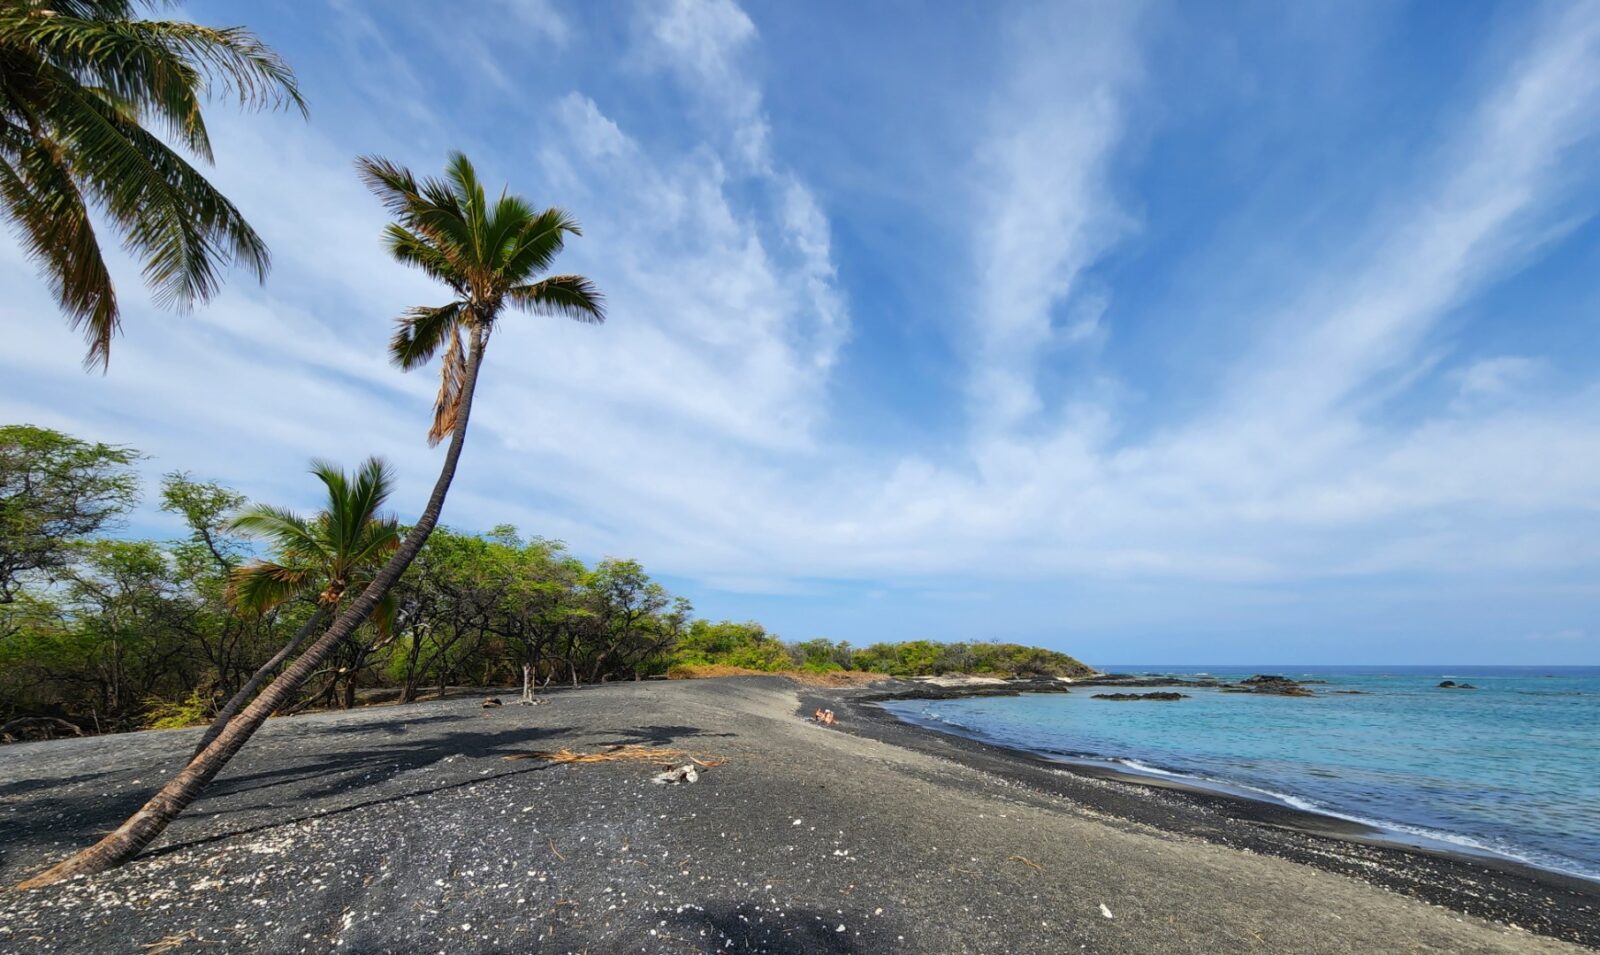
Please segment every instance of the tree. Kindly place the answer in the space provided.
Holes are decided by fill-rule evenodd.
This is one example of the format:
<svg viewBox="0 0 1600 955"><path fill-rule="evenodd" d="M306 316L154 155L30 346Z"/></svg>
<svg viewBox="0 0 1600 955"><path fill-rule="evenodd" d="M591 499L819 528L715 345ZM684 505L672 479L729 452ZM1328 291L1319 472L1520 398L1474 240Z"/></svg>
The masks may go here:
<svg viewBox="0 0 1600 955"><path fill-rule="evenodd" d="M483 538L440 528L436 530L396 589L404 631L401 644L402 702L414 700L421 677L431 671L435 675L441 696L457 665L481 647L511 580L505 573L497 572L495 551L505 549Z"/></svg>
<svg viewBox="0 0 1600 955"><path fill-rule="evenodd" d="M537 213L523 199L505 193L491 206L470 162L459 152L450 156L445 180L417 180L408 170L378 158L363 158L357 163L363 178L398 220L386 230L391 253L402 263L415 265L447 286L456 296L446 305L414 308L401 318L390 346L391 357L404 371L421 367L444 347L442 378L430 439L451 435L440 474L420 517L395 552L356 599L350 601L331 626L221 732L218 737L122 825L95 844L18 886L35 887L121 865L148 845L188 806L271 714L301 687L327 655L374 611L416 556L437 523L463 448L476 384L489 334L506 306L600 323L605 318L600 293L581 275L560 275L537 279L561 252L566 234L579 234L577 223L553 207Z"/></svg>
<svg viewBox="0 0 1600 955"><path fill-rule="evenodd" d="M138 501L138 483L130 466L140 455L128 448L78 440L62 433L26 425L0 426L0 605L14 602L27 575L51 575L68 565L74 557L74 543L102 529Z"/></svg>
<svg viewBox="0 0 1600 955"><path fill-rule="evenodd" d="M277 615L266 616L238 609L228 595L228 581L246 553L245 542L229 527L230 518L248 503L244 495L214 482L197 481L184 472L174 471L162 476L161 509L181 516L190 532L187 539L168 544L176 581L196 607L195 650L206 658L215 675L211 686L193 685L188 688L205 711L210 709L209 701L219 692L230 696L239 686L238 673L263 645L272 645Z"/></svg>
<svg viewBox="0 0 1600 955"><path fill-rule="evenodd" d="M673 601L663 586L651 580L637 561L608 558L600 562L584 584L588 592L594 636L588 679L596 683L614 672L624 670L658 652L669 642L658 623ZM680 616L688 616L686 606Z"/></svg>
<svg viewBox="0 0 1600 955"><path fill-rule="evenodd" d="M767 632L761 624L751 621L743 623L725 620L716 623L702 619L692 622L677 647L676 662L691 665L722 665L766 671L779 671L795 666L794 656L778 637Z"/></svg>
<svg viewBox="0 0 1600 955"><path fill-rule="evenodd" d="M391 470L377 458L368 458L351 477L329 462L313 462L312 473L324 484L328 498L327 506L310 521L286 509L260 505L246 509L230 522L231 529L264 538L272 543L278 559L254 561L231 570L228 591L231 604L258 616L297 598L312 596L316 608L294 636L245 683L222 708L193 751L201 753L274 671L335 611L350 591L360 591L401 541L397 520L378 513L389 495L393 480ZM395 610L388 596L378 604L372 618L381 633L387 633ZM353 696L354 674L348 683Z"/></svg>
<svg viewBox="0 0 1600 955"><path fill-rule="evenodd" d="M521 704L536 703L535 686L542 662L551 654L558 636L578 626L583 617L579 594L587 572L582 563L567 553L562 542L537 539L524 544L514 537L514 531L506 527L507 546L515 546L516 571L503 603L504 613L498 618L497 632L517 649L520 659L522 679Z"/></svg>
<svg viewBox="0 0 1600 955"><path fill-rule="evenodd" d="M90 217L93 208L119 233L124 245L143 261L143 274L160 304L182 308L209 300L220 286L220 271L236 262L263 280L270 264L267 248L237 209L167 142L209 164L213 157L200 103L208 94L236 93L242 107L306 109L289 66L254 35L238 27L217 29L186 22L146 20L134 16L142 0L6 0L0 7L0 209L11 221L29 256L37 262L73 329L82 329L87 343L86 366L105 368L120 319L117 297Z"/></svg>

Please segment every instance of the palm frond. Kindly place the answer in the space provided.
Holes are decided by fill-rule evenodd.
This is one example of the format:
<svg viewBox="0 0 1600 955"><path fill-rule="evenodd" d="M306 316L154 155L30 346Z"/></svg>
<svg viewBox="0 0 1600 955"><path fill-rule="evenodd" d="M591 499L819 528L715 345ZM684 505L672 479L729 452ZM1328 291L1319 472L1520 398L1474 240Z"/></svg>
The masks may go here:
<svg viewBox="0 0 1600 955"><path fill-rule="evenodd" d="M263 613L314 588L315 576L308 568L291 567L267 561L258 561L238 567L230 574L227 593L234 605L249 612Z"/></svg>
<svg viewBox="0 0 1600 955"><path fill-rule="evenodd" d="M363 156L355 160L359 178L380 200L392 215L403 220L409 217L411 210L422 202L415 177L409 170L381 157Z"/></svg>
<svg viewBox="0 0 1600 955"><path fill-rule="evenodd" d="M54 152L42 144L26 143L20 148L16 167L0 159L0 197L4 203L4 212L17 229L27 255L44 269L52 293L74 330L81 330L88 345L85 365L104 367L108 361L110 345L120 326L115 289L102 255L86 205L70 173Z"/></svg>
<svg viewBox="0 0 1600 955"><path fill-rule="evenodd" d="M441 382L434 409L434 418L428 436L429 446L435 446L454 431L460 409L461 397L467 369L467 358L461 336L459 322L450 326L448 346L441 365Z"/></svg>
<svg viewBox="0 0 1600 955"><path fill-rule="evenodd" d="M598 324L605 321L604 297L591 281L580 275L557 275L534 283L517 286L509 290L508 297L514 305L530 312L568 317L581 322Z"/></svg>
<svg viewBox="0 0 1600 955"><path fill-rule="evenodd" d="M453 259L434 245L398 223L391 223L386 227L384 235L391 255L400 263L417 267L433 278L447 285L459 294L465 291L466 284L464 276L458 270Z"/></svg>
<svg viewBox="0 0 1600 955"><path fill-rule="evenodd" d="M520 240L536 217L527 202L518 196L502 195L488 215L483 242L485 263L498 270L503 269L510 261L520 247Z"/></svg>
<svg viewBox="0 0 1600 955"><path fill-rule="evenodd" d="M399 601L395 591L391 590L384 593L368 618L379 639L387 639L393 635L393 628L398 613Z"/></svg>
<svg viewBox="0 0 1600 955"><path fill-rule="evenodd" d="M230 263L243 264L264 281L270 259L264 243L233 205L177 153L100 98L90 96L64 82L55 83L59 96L49 105L49 117L73 159L74 170L122 233L126 245L145 260L144 274L161 304L181 307L210 299L220 285L220 270Z"/></svg>
<svg viewBox="0 0 1600 955"><path fill-rule="evenodd" d="M563 248L566 234L581 235L581 230L577 222L563 210L551 207L529 219L523 231L517 236L515 244L508 253L503 266L504 274L513 282L524 282L528 276L546 271Z"/></svg>
<svg viewBox="0 0 1600 955"><path fill-rule="evenodd" d="M83 327L89 342L86 365L105 367L118 323L117 303L83 206L98 205L130 251L142 260L144 276L161 304L184 308L210 299L220 286L223 269L238 263L263 280L270 264L266 246L232 204L170 146L169 142L209 163L213 156L201 105L212 95L233 93L245 108L306 108L293 71L249 30L138 18L141 11L161 4L153 0L0 0L0 156L7 164L2 201L52 283L52 289L74 327ZM46 176L28 153L41 151L64 173ZM52 233L51 253L39 254L40 237Z"/></svg>
<svg viewBox="0 0 1600 955"><path fill-rule="evenodd" d="M126 19L133 16L140 6L149 7L155 5L149 0L52 0L48 7L61 15L92 19Z"/></svg>
<svg viewBox="0 0 1600 955"><path fill-rule="evenodd" d="M138 118L153 113L176 139L208 161L212 158L199 105L210 94L235 91L243 108L293 107L307 113L293 73L282 58L243 28L212 28L186 22L78 17L55 11L51 14L0 12L0 31L10 45L18 46L73 76L81 85L97 89L132 109Z"/></svg>
<svg viewBox="0 0 1600 955"><path fill-rule="evenodd" d="M347 549L350 539L347 535L348 529L352 523L352 505L351 481L337 465L322 459L313 459L310 471L325 487L327 494L327 504L318 517L317 526L318 535L324 542L325 551L331 555L341 554Z"/></svg>
<svg viewBox="0 0 1600 955"><path fill-rule="evenodd" d="M478 179L475 168L465 154L454 150L447 159L446 174L454 204L468 228L468 234L464 236L471 244L479 243L483 239L488 214L484 191ZM485 261L482 245L474 245L478 261Z"/></svg>
<svg viewBox="0 0 1600 955"><path fill-rule="evenodd" d="M403 538L398 521L392 517L374 519L364 530L357 545L352 550L347 560L353 565L378 565L401 544Z"/></svg>
<svg viewBox="0 0 1600 955"><path fill-rule="evenodd" d="M358 175L397 220L404 231L415 234L418 244L429 247L428 258L442 272L446 264L458 280L475 262L470 233L465 220L466 214L450 184L438 179L418 180L409 170L381 157L362 157L357 160ZM389 234L392 251L399 236L391 230Z"/></svg>
<svg viewBox="0 0 1600 955"><path fill-rule="evenodd" d="M310 523L290 510L269 505L257 504L242 511L229 522L229 528L240 533L267 539L281 552L299 555L311 555L325 552L325 547Z"/></svg>
<svg viewBox="0 0 1600 955"><path fill-rule="evenodd" d="M71 74L77 81L123 107L134 122L147 113L155 113L171 135L208 162L212 157L200 111L204 78L201 68L178 50L161 40L161 27L173 25L139 21L118 21L60 15L52 16L0 14L0 30L10 43L28 47L32 54Z"/></svg>
<svg viewBox="0 0 1600 955"><path fill-rule="evenodd" d="M462 316L463 306L462 302L453 302L447 305L436 307L415 307L398 320L396 330L390 342L390 360L403 370L410 370L427 363L457 328Z"/></svg>
<svg viewBox="0 0 1600 955"><path fill-rule="evenodd" d="M393 481L393 471L381 458L369 457L357 469L353 480L347 482L343 530L340 538L346 545L344 549L352 554L362 547L369 528L381 521L378 512L390 493Z"/></svg>

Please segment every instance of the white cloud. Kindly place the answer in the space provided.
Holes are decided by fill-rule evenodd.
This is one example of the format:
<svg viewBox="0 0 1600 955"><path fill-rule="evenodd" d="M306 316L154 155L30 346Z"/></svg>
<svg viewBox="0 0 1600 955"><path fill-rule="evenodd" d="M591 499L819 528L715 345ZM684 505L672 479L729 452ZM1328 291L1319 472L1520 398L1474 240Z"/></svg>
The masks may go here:
<svg viewBox="0 0 1600 955"><path fill-rule="evenodd" d="M514 16L515 22L538 38L547 40L559 46L565 45L572 38L573 26L550 0L500 0L500 4Z"/></svg>
<svg viewBox="0 0 1600 955"><path fill-rule="evenodd" d="M1034 378L1041 353L1054 341L1065 344L1087 340L1098 323L1099 314L1061 325L1057 313L1077 292L1082 274L1131 224L1116 204L1109 176L1110 163L1127 127L1125 93L1138 74L1139 55L1133 35L1137 5L1068 4L1036 12L1009 25L1010 75L996 97L989 128L985 129L972 220L976 223L975 296L971 306L976 347L969 394L981 426L1005 428L1042 409Z"/></svg>
<svg viewBox="0 0 1600 955"><path fill-rule="evenodd" d="M1457 371L1454 376L1458 383L1458 392L1455 407L1460 410L1470 409L1475 404L1501 400L1536 377L1543 365L1540 360L1521 356L1499 356L1475 362Z"/></svg>
<svg viewBox="0 0 1600 955"><path fill-rule="evenodd" d="M641 4L649 34L659 45L668 62L708 88L732 85L747 91L749 83L739 70L737 59L756 37L756 27L742 8L732 0L667 0Z"/></svg>
<svg viewBox="0 0 1600 955"><path fill-rule="evenodd" d="M1138 33L1121 9L1094 8L1064 40L1054 19L1019 23L992 127L974 131L984 176L945 184L991 215L975 241L971 273L973 353L969 384L980 425L945 447L899 456L837 440L850 409L831 399L853 317L839 279L827 206L770 137L760 87L746 66L762 39L732 3L643 4L638 32L653 68L676 77L703 127L691 142L669 147L610 115L583 90L565 96L493 163L521 170L585 225L557 267L590 274L610 296L611 320L601 329L513 315L495 335L466 459L446 519L475 528L507 520L594 552L634 554L657 572L694 576L727 589L809 593L805 577L884 580L959 575L979 595L986 580L1062 576L1257 581L1416 571L1442 574L1597 565L1600 549L1579 519L1600 509L1600 403L1594 390L1527 400L1519 387L1539 370L1528 356L1493 357L1451 372L1457 392L1395 424L1374 413L1402 377L1439 354L1427 341L1445 316L1585 210L1565 206L1571 150L1596 130L1597 26L1576 15L1546 25L1454 135L1376 208L1349 254L1304 288L1272 288L1262 301L1296 301L1289 313L1249 316L1266 342L1235 359L1216 399L1175 410L1136 434L1099 390L1055 402L1037 382L1051 349L1115 334L1115 300L1086 275L1128 227L1107 179L1137 104ZM280 265L265 291L235 284L216 306L189 318L163 315L130 298L128 327L106 379L82 377L76 348L26 266L4 258L6 349L0 414L145 447L163 468L188 467L274 501L305 502L304 459L387 454L405 477L397 507L421 499L438 459L423 446L433 372L401 376L382 361L389 320L405 305L438 299L428 281L385 260L377 241L382 211L354 180L340 123L255 118L218 124L219 178L271 241Z"/></svg>
<svg viewBox="0 0 1600 955"><path fill-rule="evenodd" d="M770 127L762 111L762 96L759 86L746 72L742 63L758 35L754 24L735 0L645 0L639 7L642 37L640 45L643 62L661 67L706 99L707 112L726 124L722 132L733 156L757 172L771 172Z"/></svg>

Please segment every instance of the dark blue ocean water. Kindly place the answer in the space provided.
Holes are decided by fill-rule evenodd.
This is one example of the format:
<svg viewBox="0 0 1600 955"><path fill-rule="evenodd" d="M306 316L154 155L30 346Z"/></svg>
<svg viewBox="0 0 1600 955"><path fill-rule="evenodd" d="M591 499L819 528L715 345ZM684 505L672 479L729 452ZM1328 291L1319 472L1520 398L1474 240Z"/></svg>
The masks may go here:
<svg viewBox="0 0 1600 955"><path fill-rule="evenodd" d="M1287 698L1190 689L1191 698L1173 703L1093 701L1092 691L944 701L902 701L886 705L900 717L1055 758L1112 760L1137 771L1180 775L1297 806L1377 824L1398 838L1493 853L1545 867L1600 879L1600 667L1147 667L1104 667L1109 672L1240 677L1262 672L1329 681L1314 698ZM1438 689L1442 679L1473 683L1477 690ZM1339 695L1336 690L1362 690L1362 695Z"/></svg>

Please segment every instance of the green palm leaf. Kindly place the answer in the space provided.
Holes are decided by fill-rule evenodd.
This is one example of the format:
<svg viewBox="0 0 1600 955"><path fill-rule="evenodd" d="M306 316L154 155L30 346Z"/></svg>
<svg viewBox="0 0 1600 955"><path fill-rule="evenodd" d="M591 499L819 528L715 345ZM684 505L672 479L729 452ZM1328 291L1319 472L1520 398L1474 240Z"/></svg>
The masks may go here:
<svg viewBox="0 0 1600 955"><path fill-rule="evenodd" d="M96 206L143 263L143 274L160 304L182 309L215 296L226 268L237 263L263 280L270 264L265 245L233 205L147 125L206 163L213 157L200 105L209 95L234 93L244 108L306 108L291 71L279 56L246 30L136 18L134 3L113 0L4 0L0 12L0 203L73 327L83 330L88 343L85 364L105 368L119 323L118 305L86 209Z"/></svg>
<svg viewBox="0 0 1600 955"><path fill-rule="evenodd" d="M535 313L564 316L582 322L597 323L604 320L603 296L588 279L577 275L553 276L536 283L512 287L507 295L516 306Z"/></svg>
<svg viewBox="0 0 1600 955"><path fill-rule="evenodd" d="M393 472L381 459L368 457L351 475L326 461L314 461L311 470L327 492L326 506L310 520L284 508L258 504L244 510L229 523L232 529L265 539L275 551L273 559L253 562L237 569L230 579L230 594L240 607L260 613L287 601L317 592L320 601L336 605L346 593L358 592L401 542L397 519L379 513L393 486Z"/></svg>
<svg viewBox="0 0 1600 955"><path fill-rule="evenodd" d="M422 366L442 351L440 385L427 438L434 445L453 432L458 420L468 361L465 331L476 330L486 337L507 303L528 312L601 323L605 316L603 296L589 279L575 275L540 276L561 252L566 234L581 235L577 222L559 208L537 210L521 197L503 193L491 204L472 163L459 151L449 155L444 177L419 179L409 170L381 157L361 157L357 162L358 174L396 220L384 233L391 253L401 263L416 266L451 289L458 297L447 305L410 308L399 319L389 347L392 361L406 371Z"/></svg>

